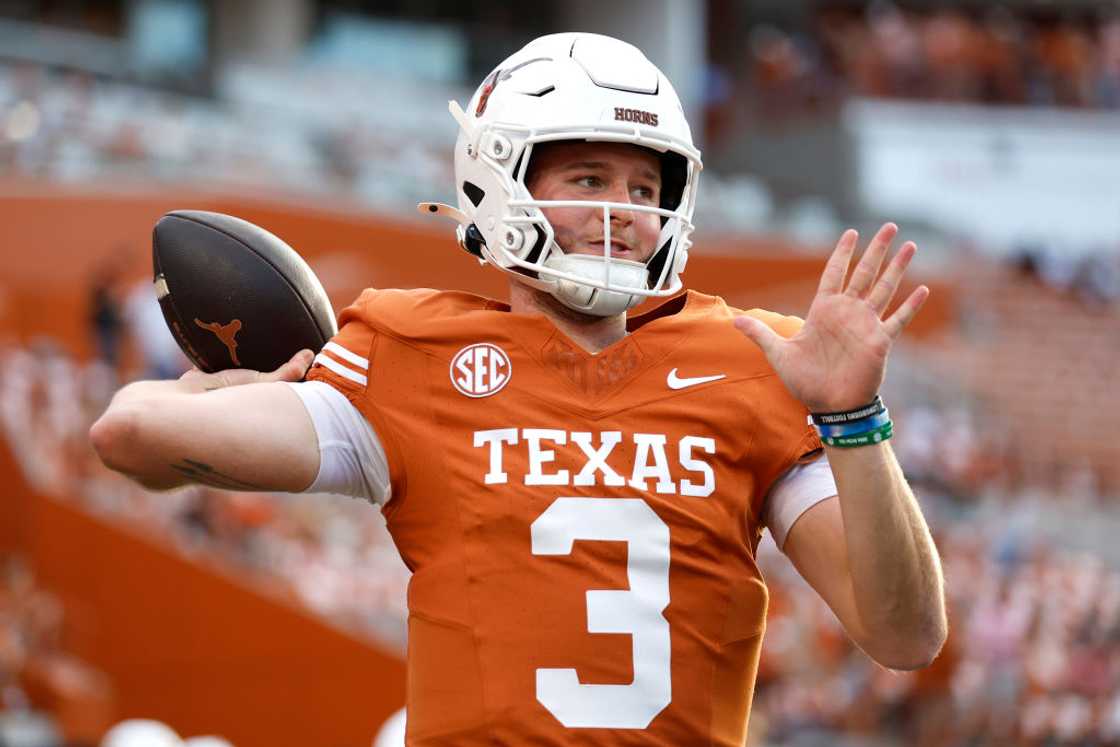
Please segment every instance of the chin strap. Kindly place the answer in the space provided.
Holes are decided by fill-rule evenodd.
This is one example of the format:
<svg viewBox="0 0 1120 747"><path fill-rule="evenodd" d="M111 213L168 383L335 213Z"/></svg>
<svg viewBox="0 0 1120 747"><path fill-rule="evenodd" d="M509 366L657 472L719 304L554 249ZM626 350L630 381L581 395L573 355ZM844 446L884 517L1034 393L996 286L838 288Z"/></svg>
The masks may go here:
<svg viewBox="0 0 1120 747"><path fill-rule="evenodd" d="M608 269L607 261L600 255L556 254L544 262L547 267L601 283L612 277L627 286L640 287L646 283L648 271L644 264L628 260L612 260ZM598 288L570 280L555 280L551 293L559 302L572 309L592 316L605 317L620 314L637 305L643 300L642 296Z"/></svg>

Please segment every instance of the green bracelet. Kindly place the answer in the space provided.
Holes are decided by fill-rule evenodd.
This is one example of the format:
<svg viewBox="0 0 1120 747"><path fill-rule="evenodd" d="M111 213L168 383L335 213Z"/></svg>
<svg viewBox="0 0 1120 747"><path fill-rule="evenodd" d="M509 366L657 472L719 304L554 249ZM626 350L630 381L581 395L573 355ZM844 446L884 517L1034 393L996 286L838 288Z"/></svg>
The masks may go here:
<svg viewBox="0 0 1120 747"><path fill-rule="evenodd" d="M868 432L850 436L822 437L822 442L829 446L844 448L852 448L876 444L891 438L893 434L893 423L889 419L886 423Z"/></svg>

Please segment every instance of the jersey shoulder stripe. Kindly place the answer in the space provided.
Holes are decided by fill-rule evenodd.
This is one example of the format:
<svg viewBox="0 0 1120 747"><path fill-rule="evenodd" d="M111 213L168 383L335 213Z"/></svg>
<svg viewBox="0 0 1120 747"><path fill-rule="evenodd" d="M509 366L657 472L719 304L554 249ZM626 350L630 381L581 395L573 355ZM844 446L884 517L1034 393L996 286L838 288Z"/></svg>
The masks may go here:
<svg viewBox="0 0 1120 747"><path fill-rule="evenodd" d="M368 384L368 377L364 374L359 373L339 363L324 352L321 352L314 358L314 365L320 365L340 376L363 387Z"/></svg>
<svg viewBox="0 0 1120 747"><path fill-rule="evenodd" d="M315 357L311 368L307 375L307 379L321 379L344 392L364 391L368 384L371 353L376 337L376 331L363 320L355 316L352 305L342 312L339 318L339 331L322 349Z"/></svg>
<svg viewBox="0 0 1120 747"><path fill-rule="evenodd" d="M334 341L329 341L324 347L324 351L331 353L356 368L364 371L369 369L369 360L353 352Z"/></svg>

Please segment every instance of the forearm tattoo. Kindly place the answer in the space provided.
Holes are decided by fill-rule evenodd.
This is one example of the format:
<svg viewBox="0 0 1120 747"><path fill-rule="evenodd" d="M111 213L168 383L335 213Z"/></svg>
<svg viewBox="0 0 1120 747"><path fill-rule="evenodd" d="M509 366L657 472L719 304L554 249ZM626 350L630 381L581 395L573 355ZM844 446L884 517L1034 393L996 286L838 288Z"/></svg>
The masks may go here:
<svg viewBox="0 0 1120 747"><path fill-rule="evenodd" d="M192 481L214 487L232 490L263 490L263 487L236 478L218 471L208 464L189 459L183 459L181 463L171 465L172 468Z"/></svg>

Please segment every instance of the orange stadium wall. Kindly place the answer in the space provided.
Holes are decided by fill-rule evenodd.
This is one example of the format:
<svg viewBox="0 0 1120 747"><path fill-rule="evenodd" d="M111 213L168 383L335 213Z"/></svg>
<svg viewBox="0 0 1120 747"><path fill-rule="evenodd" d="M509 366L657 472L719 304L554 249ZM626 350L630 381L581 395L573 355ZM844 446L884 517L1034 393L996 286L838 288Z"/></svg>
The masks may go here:
<svg viewBox="0 0 1120 747"><path fill-rule="evenodd" d="M329 625L288 602L249 587L210 563L183 558L176 551L85 511L62 497L39 495L26 485L9 455L0 450L0 475L8 489L0 506L0 547L29 557L40 583L63 599L67 620L66 649L107 674L112 684L114 717L149 716L164 719L185 733L220 732L241 747L367 746L380 723L405 700L403 665L399 658ZM179 207L235 213L281 236L310 260L339 310L365 286L456 288L504 297L503 276L462 254L453 244L451 226L393 221L361 212L198 192L141 190L104 193L56 187L0 184L0 255L0 343L26 344L39 335L50 336L81 359L91 354L86 311L91 280L106 260L123 261L134 280L150 277L150 229L161 214ZM685 275L690 287L723 295L737 307L764 306L804 315L823 261L796 255L779 242L698 246ZM936 287L931 301L912 333L929 335L952 314L951 297Z"/></svg>
<svg viewBox="0 0 1120 747"><path fill-rule="evenodd" d="M381 724L404 703L404 665L400 657L336 628L278 596L248 586L216 565L187 559L170 548L131 529L99 518L62 499L38 494L27 486L12 460L0 452L0 476L7 488L3 505L4 549L18 551L33 566L38 582L61 599L65 610L63 649L108 676L111 691L97 698L111 703L108 724L127 717L158 718L186 735L217 732L240 747L368 747Z"/></svg>

